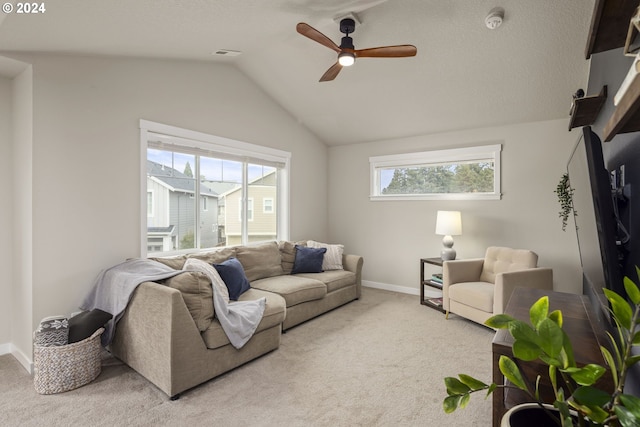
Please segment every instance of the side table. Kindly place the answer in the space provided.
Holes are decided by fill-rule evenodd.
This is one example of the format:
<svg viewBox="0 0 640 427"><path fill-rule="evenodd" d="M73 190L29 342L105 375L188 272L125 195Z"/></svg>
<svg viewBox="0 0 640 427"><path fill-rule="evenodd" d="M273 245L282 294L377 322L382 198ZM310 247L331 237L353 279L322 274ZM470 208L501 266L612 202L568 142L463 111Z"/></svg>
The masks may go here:
<svg viewBox="0 0 640 427"><path fill-rule="evenodd" d="M444 313L442 302L442 296L436 297L425 297L425 286L442 291L442 283L435 281L430 277L425 279L425 264L429 264L441 267L443 263L442 258L439 257L435 258L420 258L420 303Z"/></svg>

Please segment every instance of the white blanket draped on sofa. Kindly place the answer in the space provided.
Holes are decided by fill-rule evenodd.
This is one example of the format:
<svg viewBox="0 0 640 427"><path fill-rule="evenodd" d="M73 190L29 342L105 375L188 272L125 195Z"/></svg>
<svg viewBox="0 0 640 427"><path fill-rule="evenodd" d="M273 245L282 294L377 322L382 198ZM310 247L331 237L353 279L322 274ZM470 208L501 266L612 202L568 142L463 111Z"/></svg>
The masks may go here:
<svg viewBox="0 0 640 427"><path fill-rule="evenodd" d="M161 263L147 259L131 259L100 272L96 278L91 290L84 299L80 306L81 310L91 310L96 308L112 314L113 317L107 324L101 338L103 347L112 342L115 331L115 325L122 316L133 293L139 284L148 281L159 281L185 272L185 270L175 270ZM266 299L254 301L238 302L227 304L223 297L217 297L216 286L213 286L215 314L232 345L237 348L242 347L251 337L261 320L264 311ZM208 274L212 280L217 279ZM218 275L217 280L221 280Z"/></svg>

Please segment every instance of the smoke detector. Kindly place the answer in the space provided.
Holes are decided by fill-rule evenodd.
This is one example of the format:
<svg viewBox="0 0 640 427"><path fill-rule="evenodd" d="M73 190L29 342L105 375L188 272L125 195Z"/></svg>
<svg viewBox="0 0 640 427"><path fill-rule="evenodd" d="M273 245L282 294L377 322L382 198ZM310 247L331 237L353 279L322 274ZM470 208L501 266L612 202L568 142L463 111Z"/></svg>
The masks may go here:
<svg viewBox="0 0 640 427"><path fill-rule="evenodd" d="M502 24L504 17L504 8L496 7L491 10L485 19L485 25L490 29L496 29Z"/></svg>

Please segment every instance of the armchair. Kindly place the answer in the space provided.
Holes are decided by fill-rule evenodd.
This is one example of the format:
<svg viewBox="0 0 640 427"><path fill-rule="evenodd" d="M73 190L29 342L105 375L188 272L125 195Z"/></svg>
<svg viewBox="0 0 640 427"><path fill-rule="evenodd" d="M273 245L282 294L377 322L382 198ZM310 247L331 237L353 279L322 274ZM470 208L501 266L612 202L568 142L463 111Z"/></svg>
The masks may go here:
<svg viewBox="0 0 640 427"><path fill-rule="evenodd" d="M553 279L552 268L537 268L538 254L528 250L499 247L488 247L484 259L477 259L444 261L443 266L443 307L448 318L450 312L482 324L493 315L502 313L515 287L523 287L553 290Z"/></svg>

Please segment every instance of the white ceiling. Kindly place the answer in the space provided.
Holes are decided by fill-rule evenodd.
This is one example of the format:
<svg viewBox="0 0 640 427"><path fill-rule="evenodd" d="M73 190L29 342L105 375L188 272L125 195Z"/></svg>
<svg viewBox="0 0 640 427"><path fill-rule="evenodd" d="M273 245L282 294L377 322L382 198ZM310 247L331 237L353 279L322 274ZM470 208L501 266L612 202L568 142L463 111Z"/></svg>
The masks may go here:
<svg viewBox="0 0 640 427"><path fill-rule="evenodd" d="M59 0L45 2L46 13L26 15L0 13L0 52L22 51L163 58L232 63L259 85L301 123L329 145L347 144L456 130L534 121L567 118L572 93L586 85L589 65L583 54L595 0L179 0ZM295 29L297 22L306 22L339 44L341 35L334 18L356 11L361 21L352 36L357 49L398 44L414 44L419 52L414 58L360 58L353 67L343 70L335 81L319 83L318 79L336 60L334 52L298 34ZM498 5L506 10L504 24L496 30L488 30L483 23L487 13ZM218 48L241 51L242 55L235 57L212 55Z"/></svg>

